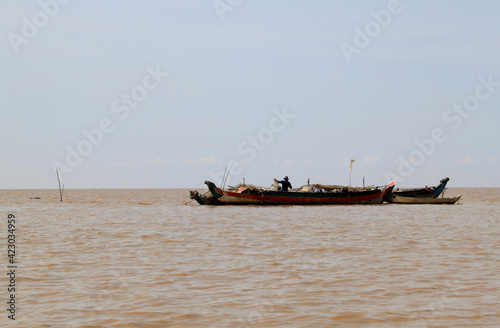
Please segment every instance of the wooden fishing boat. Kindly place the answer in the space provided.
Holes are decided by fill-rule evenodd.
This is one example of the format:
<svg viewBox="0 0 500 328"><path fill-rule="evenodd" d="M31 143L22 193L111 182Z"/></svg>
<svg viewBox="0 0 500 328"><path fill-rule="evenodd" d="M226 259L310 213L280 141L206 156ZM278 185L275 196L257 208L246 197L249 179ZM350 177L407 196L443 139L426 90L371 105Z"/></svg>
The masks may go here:
<svg viewBox="0 0 500 328"><path fill-rule="evenodd" d="M440 179L440 184L436 186L431 187L417 188L396 188L386 195L385 200L391 202L392 195L407 197L416 198L436 198L444 191L447 184L450 179L447 177L441 180Z"/></svg>
<svg viewBox="0 0 500 328"><path fill-rule="evenodd" d="M414 197L410 197L400 196L393 193L391 196L390 201L391 203L404 204L455 204L461 197L461 195L455 196L457 197L447 198L428 198Z"/></svg>
<svg viewBox="0 0 500 328"><path fill-rule="evenodd" d="M301 188L297 190L287 191L270 190L263 188L257 188L253 186L250 188L244 186L232 191L220 188L210 181L205 181L209 191L201 195L198 191L191 191L191 199L195 200L202 205L249 205L253 204L258 205L310 205L333 204L381 204L385 195L394 187L394 180L390 184L382 187L358 188L345 187L329 191L317 188L308 190Z"/></svg>

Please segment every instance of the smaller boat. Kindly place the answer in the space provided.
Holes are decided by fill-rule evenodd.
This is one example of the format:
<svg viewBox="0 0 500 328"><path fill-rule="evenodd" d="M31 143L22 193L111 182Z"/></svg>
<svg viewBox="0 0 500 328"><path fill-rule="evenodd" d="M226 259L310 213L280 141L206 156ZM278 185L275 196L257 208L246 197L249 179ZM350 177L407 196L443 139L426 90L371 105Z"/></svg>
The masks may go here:
<svg viewBox="0 0 500 328"><path fill-rule="evenodd" d="M389 201L390 203L405 204L455 204L461 197L461 195L455 196L457 197L447 198L432 198L410 197L400 196L398 195L393 193L390 197Z"/></svg>
<svg viewBox="0 0 500 328"><path fill-rule="evenodd" d="M440 179L440 184L436 186L431 187L417 188L396 188L389 193L385 196L384 201L391 202L392 195L407 197L416 198L437 198L444 191L447 184L450 179L447 177L441 180Z"/></svg>

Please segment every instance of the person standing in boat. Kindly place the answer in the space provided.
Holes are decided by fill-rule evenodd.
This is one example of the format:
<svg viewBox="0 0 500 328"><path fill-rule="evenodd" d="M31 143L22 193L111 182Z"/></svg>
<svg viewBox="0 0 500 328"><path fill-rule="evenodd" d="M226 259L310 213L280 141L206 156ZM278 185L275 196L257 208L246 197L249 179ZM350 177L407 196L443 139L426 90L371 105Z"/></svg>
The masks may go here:
<svg viewBox="0 0 500 328"><path fill-rule="evenodd" d="M288 176L286 176L285 175L284 180L279 181L275 179L274 180L282 185L282 191L288 191L288 189L292 189L293 188L289 180Z"/></svg>

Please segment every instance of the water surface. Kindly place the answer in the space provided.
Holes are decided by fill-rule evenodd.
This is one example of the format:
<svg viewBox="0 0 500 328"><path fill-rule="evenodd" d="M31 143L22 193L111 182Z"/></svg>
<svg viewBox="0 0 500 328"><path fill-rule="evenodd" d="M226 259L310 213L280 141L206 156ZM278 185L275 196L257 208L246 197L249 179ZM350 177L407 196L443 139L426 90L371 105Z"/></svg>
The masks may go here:
<svg viewBox="0 0 500 328"><path fill-rule="evenodd" d="M6 237L8 213L15 214L17 221L17 257L16 321L7 320L7 311L0 313L0 324L5 327L345 327L500 327L500 189L450 189L445 193L448 197L462 192L461 205L397 205L393 204L354 206L200 206L194 203L183 205L189 199L187 190L66 190L64 202L59 202L58 190L0 190L0 215L4 218L0 229ZM8 276L2 275L1 300L8 301ZM4 246L2 265L7 272L7 252Z"/></svg>

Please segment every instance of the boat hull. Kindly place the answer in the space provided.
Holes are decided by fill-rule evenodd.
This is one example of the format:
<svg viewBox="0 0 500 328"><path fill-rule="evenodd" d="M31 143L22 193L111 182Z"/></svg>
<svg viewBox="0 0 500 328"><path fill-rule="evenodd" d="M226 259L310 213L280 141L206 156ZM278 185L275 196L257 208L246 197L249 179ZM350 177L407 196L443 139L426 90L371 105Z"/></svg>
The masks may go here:
<svg viewBox="0 0 500 328"><path fill-rule="evenodd" d="M454 204L461 198L461 194L455 197L449 198L429 198L409 197L394 195L394 193L391 197L390 201L391 203L402 204L450 204L448 205Z"/></svg>

